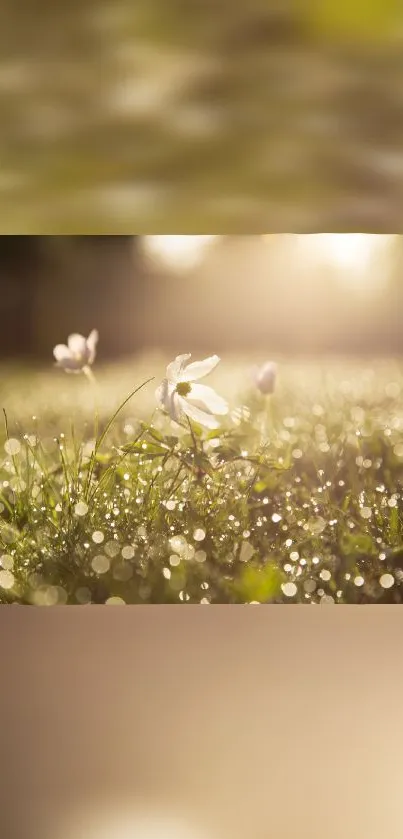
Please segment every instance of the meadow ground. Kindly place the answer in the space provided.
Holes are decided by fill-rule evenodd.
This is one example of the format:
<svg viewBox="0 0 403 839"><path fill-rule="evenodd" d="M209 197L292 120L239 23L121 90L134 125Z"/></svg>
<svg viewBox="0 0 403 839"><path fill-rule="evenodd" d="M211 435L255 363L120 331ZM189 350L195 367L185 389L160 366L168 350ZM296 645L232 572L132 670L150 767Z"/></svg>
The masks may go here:
<svg viewBox="0 0 403 839"><path fill-rule="evenodd" d="M5 412L0 445L0 602L39 605L105 603L307 603L401 603L403 594L403 360L279 361L276 391L266 398L255 389L250 373L255 359L224 357L207 382L229 401L230 410L217 431L208 431L193 423L182 429L156 408L155 389L164 376L167 360L156 354L115 366L95 366L96 384L81 376L70 376L50 365L44 370L4 366L0 377L0 403ZM108 428L108 421L131 392L152 377L156 377L133 395Z"/></svg>

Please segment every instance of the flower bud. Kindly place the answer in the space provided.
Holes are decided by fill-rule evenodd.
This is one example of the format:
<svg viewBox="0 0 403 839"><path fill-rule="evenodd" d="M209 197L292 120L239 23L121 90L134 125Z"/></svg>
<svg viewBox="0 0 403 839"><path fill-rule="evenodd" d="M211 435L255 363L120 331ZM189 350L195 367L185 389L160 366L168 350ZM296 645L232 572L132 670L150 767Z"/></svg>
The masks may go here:
<svg viewBox="0 0 403 839"><path fill-rule="evenodd" d="M255 384L262 394L267 395L274 393L277 373L277 366L274 362L268 361L258 369L255 374Z"/></svg>

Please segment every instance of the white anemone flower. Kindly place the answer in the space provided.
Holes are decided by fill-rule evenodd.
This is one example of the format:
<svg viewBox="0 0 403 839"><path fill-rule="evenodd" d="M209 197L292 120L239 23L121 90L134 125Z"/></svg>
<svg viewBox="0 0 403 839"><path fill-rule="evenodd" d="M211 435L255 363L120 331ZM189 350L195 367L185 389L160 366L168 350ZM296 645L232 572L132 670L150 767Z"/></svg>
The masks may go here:
<svg viewBox="0 0 403 839"><path fill-rule="evenodd" d="M263 395L273 394L275 388L277 373L277 366L275 362L269 361L254 371L254 380L257 387Z"/></svg>
<svg viewBox="0 0 403 839"><path fill-rule="evenodd" d="M184 415L199 424L211 429L219 428L219 423L214 415L223 415L228 413L228 404L212 388L205 385L194 383L210 373L219 364L220 358L216 355L197 362L187 363L191 357L190 353L176 357L174 361L167 366L166 377L157 389L155 394L160 407L168 413L175 422L179 423Z"/></svg>
<svg viewBox="0 0 403 839"><path fill-rule="evenodd" d="M94 361L96 356L96 348L99 336L98 331L93 329L88 338L76 333L72 334L68 337L67 344L59 344L54 347L53 354L56 360L56 366L61 368L68 373L78 373L83 372L88 375L91 374L90 368Z"/></svg>

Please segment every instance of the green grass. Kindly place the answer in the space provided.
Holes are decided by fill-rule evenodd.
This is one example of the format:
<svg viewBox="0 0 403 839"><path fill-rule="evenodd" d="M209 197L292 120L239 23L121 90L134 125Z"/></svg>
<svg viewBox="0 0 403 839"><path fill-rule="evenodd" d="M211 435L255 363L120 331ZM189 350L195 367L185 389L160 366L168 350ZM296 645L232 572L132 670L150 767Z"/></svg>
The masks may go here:
<svg viewBox="0 0 403 839"><path fill-rule="evenodd" d="M6 413L1 444L0 479L0 602L41 605L119 602L132 603L402 603L403 555L402 486L403 478L403 363L393 361L280 363L277 389L273 396L264 398L252 388L249 371L252 361L224 357L207 382L230 401L230 413L216 432L174 426L155 406L154 391L164 374L167 359L151 356L117 367L95 368L98 384L94 387L83 377L69 376L51 367L45 371L5 368L1 371L0 402ZM108 421L134 389L139 388L108 428Z"/></svg>

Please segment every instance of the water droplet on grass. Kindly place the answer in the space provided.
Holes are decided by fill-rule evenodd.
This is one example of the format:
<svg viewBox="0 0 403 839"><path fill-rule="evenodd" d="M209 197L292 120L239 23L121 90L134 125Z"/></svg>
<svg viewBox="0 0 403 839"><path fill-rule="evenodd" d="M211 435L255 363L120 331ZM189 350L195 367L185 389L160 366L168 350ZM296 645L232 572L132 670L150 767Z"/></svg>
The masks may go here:
<svg viewBox="0 0 403 839"><path fill-rule="evenodd" d="M117 556L120 551L120 546L118 542L119 541L109 540L105 545L104 549L107 556L113 558Z"/></svg>
<svg viewBox="0 0 403 839"><path fill-rule="evenodd" d="M180 554L187 549L187 542L184 537L180 535L176 535L169 539L169 543L172 550L176 553Z"/></svg>
<svg viewBox="0 0 403 839"><path fill-rule="evenodd" d="M15 578L13 574L10 570L2 570L0 573L0 587L7 590L12 588L15 582Z"/></svg>
<svg viewBox="0 0 403 839"><path fill-rule="evenodd" d="M387 589L391 588L394 584L395 582L394 577L390 574L386 573L388 574L383 574L380 578L379 582L382 587L382 588Z"/></svg>
<svg viewBox="0 0 403 839"><path fill-rule="evenodd" d="M88 512L88 505L84 502L78 502L75 506L74 510L76 515L80 517L84 517Z"/></svg>
<svg viewBox="0 0 403 839"><path fill-rule="evenodd" d="M317 516L317 517L309 519L308 524L310 532L315 535L319 535L323 532L326 527L327 523L325 519L321 516Z"/></svg>
<svg viewBox="0 0 403 839"><path fill-rule="evenodd" d="M1 528L0 533L2 540L5 544L12 544L17 541L19 537L19 533L16 528L11 525L6 524Z"/></svg>
<svg viewBox="0 0 403 839"><path fill-rule="evenodd" d="M286 597L294 597L297 593L298 590L296 584L291 582L287 582L289 583L282 584L281 587L283 592Z"/></svg>
<svg viewBox="0 0 403 839"><path fill-rule="evenodd" d="M81 587L76 590L75 594L75 598L77 602L83 605L87 604L91 602L91 590L86 587Z"/></svg>
<svg viewBox="0 0 403 839"><path fill-rule="evenodd" d="M13 566L14 562L14 557L8 554L3 554L0 558L0 564L4 570L11 570Z"/></svg>
<svg viewBox="0 0 403 839"><path fill-rule="evenodd" d="M94 557L91 562L91 565L96 574L103 574L108 572L110 567L110 560L106 556L102 555L98 555Z"/></svg>
<svg viewBox="0 0 403 839"><path fill-rule="evenodd" d="M133 546L129 545L123 547L121 553L123 558L128 560L133 558L135 554L135 550L134 550Z"/></svg>
<svg viewBox="0 0 403 839"><path fill-rule="evenodd" d="M16 456L21 450L21 445L18 439L14 438L10 438L4 443L4 448L7 454L11 456Z"/></svg>

